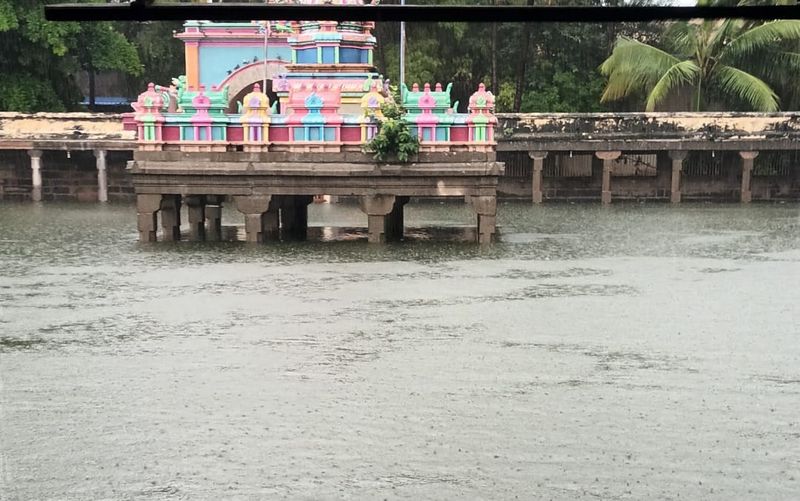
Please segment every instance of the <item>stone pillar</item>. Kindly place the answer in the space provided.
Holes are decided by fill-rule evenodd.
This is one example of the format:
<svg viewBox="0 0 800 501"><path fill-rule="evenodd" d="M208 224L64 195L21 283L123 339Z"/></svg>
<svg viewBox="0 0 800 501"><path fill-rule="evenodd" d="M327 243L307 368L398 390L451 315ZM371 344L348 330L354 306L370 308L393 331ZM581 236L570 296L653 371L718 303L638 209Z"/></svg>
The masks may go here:
<svg viewBox="0 0 800 501"><path fill-rule="evenodd" d="M164 241L178 241L181 239L180 228L181 223L180 216L181 206L182 200L180 195L169 194L162 196L160 209L161 215L161 223Z"/></svg>
<svg viewBox="0 0 800 501"><path fill-rule="evenodd" d="M361 197L360 208L368 217L368 241L371 243L382 243L386 241L386 237L387 215L394 209L396 198L394 195L389 195L379 194L377 195L365 195Z"/></svg>
<svg viewBox="0 0 800 501"><path fill-rule="evenodd" d="M681 181L683 162L687 156L688 151L684 150L673 150L668 152L672 162L672 173L671 184L670 199L671 203L681 203Z"/></svg>
<svg viewBox="0 0 800 501"><path fill-rule="evenodd" d="M603 161L602 187L601 198L601 203L608 206L611 202L611 177L613 161L620 157L622 151L597 151L595 153L597 157Z"/></svg>
<svg viewBox="0 0 800 501"><path fill-rule="evenodd" d="M205 196L186 196L186 202L188 215L190 238L193 241L205 241Z"/></svg>
<svg viewBox="0 0 800 501"><path fill-rule="evenodd" d="M156 237L157 231L157 214L161 205L161 195L155 194L137 194L137 226L139 234L139 242L154 242L158 239Z"/></svg>
<svg viewBox="0 0 800 501"><path fill-rule="evenodd" d="M97 178L98 186L98 202L108 202L107 172L106 158L107 154L106 150L94 150L94 155L96 158Z"/></svg>
<svg viewBox="0 0 800 501"><path fill-rule="evenodd" d="M548 154L546 151L529 151L528 154L533 161L532 180L532 203L537 204L541 204L543 200L542 185L542 174L544 161Z"/></svg>
<svg viewBox="0 0 800 501"><path fill-rule="evenodd" d="M42 187L41 162L42 150L30 150L27 152L31 159L32 179L32 188L31 197L33 201L38 202L42 200Z"/></svg>
<svg viewBox="0 0 800 501"><path fill-rule="evenodd" d="M400 241L403 239L404 231L404 207L409 201L409 196L396 196L392 209L386 217L385 229L386 241Z"/></svg>
<svg viewBox="0 0 800 501"><path fill-rule="evenodd" d="M758 156L759 152L757 151L740 151L739 154L742 159L742 168L741 191L740 199L742 203L750 203L752 198L751 187L751 181L754 159Z"/></svg>
<svg viewBox="0 0 800 501"><path fill-rule="evenodd" d="M280 209L280 220L284 238L288 239L305 240L307 236L308 210L308 206L313 200L313 196L300 195L298 196L286 196L281 198Z"/></svg>
<svg viewBox="0 0 800 501"><path fill-rule="evenodd" d="M477 215L477 241L481 244L489 244L494 240L496 229L496 196L470 196L468 200L473 209Z"/></svg>
<svg viewBox="0 0 800 501"><path fill-rule="evenodd" d="M205 197L204 217L205 216L207 225L205 231L205 237L206 241L210 241L217 242L221 240L221 224L222 202L222 197L211 195Z"/></svg>
<svg viewBox="0 0 800 501"><path fill-rule="evenodd" d="M264 240L262 216L269 208L271 197L270 195L253 195L249 196L233 196L234 203L238 211L244 214L245 220L246 241L253 243L261 242Z"/></svg>

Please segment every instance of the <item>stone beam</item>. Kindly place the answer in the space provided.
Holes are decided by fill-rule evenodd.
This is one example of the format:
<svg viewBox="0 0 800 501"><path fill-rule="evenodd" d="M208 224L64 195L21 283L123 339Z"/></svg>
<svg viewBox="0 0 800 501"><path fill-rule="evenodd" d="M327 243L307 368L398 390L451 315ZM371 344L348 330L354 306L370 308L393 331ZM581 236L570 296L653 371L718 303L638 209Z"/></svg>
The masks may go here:
<svg viewBox="0 0 800 501"><path fill-rule="evenodd" d="M741 203L750 203L752 199L751 184L752 172L755 158L759 155L759 151L740 151L739 154L742 159L742 174L740 196Z"/></svg>
<svg viewBox="0 0 800 501"><path fill-rule="evenodd" d="M108 202L107 167L106 159L107 155L107 150L98 149L100 150L94 150L94 155L96 159L97 178L98 188L98 202Z"/></svg>
<svg viewBox="0 0 800 501"><path fill-rule="evenodd" d="M601 202L604 205L609 205L612 199L611 192L611 176L613 168L613 161L617 159L621 156L621 151L596 151L595 155L603 161L602 183Z"/></svg>
<svg viewBox="0 0 800 501"><path fill-rule="evenodd" d="M42 200L42 187L41 164L42 150L36 150L34 149L27 152L31 159L32 179L32 190L31 197L33 201L38 202Z"/></svg>
<svg viewBox="0 0 800 501"><path fill-rule="evenodd" d="M672 173L671 184L670 199L671 203L679 203L681 200L681 181L683 162L686 158L689 152L685 150L669 150L669 156L672 161Z"/></svg>
<svg viewBox="0 0 800 501"><path fill-rule="evenodd" d="M548 154L548 151L529 151L528 154L533 161L532 178L532 202L535 204L541 204L543 200L542 187L542 174L544 161Z"/></svg>

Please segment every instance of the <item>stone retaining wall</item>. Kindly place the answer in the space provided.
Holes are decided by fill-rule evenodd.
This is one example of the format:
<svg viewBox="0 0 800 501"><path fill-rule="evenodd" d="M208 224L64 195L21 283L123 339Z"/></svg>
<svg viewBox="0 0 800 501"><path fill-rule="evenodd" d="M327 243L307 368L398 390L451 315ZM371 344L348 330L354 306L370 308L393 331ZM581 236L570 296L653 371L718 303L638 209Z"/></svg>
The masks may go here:
<svg viewBox="0 0 800 501"><path fill-rule="evenodd" d="M741 169L736 157L726 157L715 172L704 175L692 173L699 170L687 160L681 182L683 201L704 201L735 202L740 201ZM656 176L644 171L639 175L612 175L612 195L615 200L643 200L670 201L672 168L670 158L666 152L658 152L656 166ZM602 160L593 156L591 163L591 175L577 176L554 176L545 168L542 193L544 201L599 201L602 184ZM788 171L770 175L762 158L756 158L756 167L752 181L752 199L766 201L773 200L800 201L800 165L792 165ZM497 196L505 198L530 198L532 188L531 167L532 161L527 155L514 152L497 152L497 161L506 163L506 176L499 179ZM790 156L795 152L779 152L778 155Z"/></svg>
<svg viewBox="0 0 800 501"><path fill-rule="evenodd" d="M602 189L602 160L593 156L596 151L618 150L627 155L635 152L658 155L656 172L650 167L637 174L623 165L613 167L611 189L613 199L670 200L671 162L667 152L676 150L716 151L718 161L726 150L733 156L712 169L700 168L691 154L685 161L680 182L683 200L739 200L742 172L738 151L762 151L755 161L751 188L753 200L800 200L800 113L701 113L500 114L497 132L497 160L507 164L505 176L500 178L498 192L501 196L531 198L532 182L531 178L532 160L527 156L529 151L548 151L542 178L542 199L547 200L598 200ZM125 166L135 145L133 132L124 130L120 115L43 113L39 114L0 113L0 199L30 199L32 179L30 159L26 150L42 150L42 195L45 200L65 199L93 201L97 199L97 173L92 149L108 150L108 188L110 201L132 199L132 180ZM570 174L570 168L548 169L547 164L556 155L573 153L591 155L591 176L584 165ZM777 150L788 160L779 168L765 167L765 157L768 150Z"/></svg>
<svg viewBox="0 0 800 501"><path fill-rule="evenodd" d="M45 151L42 156L42 200L64 200L90 202L97 202L97 169L92 151L78 151L70 152L70 159L64 151ZM30 165L30 158L25 150L0 150L0 200L27 200L31 198L32 175ZM134 199L132 179L126 169L127 163L132 157L132 153L124 151L109 151L107 157L108 201L130 201Z"/></svg>

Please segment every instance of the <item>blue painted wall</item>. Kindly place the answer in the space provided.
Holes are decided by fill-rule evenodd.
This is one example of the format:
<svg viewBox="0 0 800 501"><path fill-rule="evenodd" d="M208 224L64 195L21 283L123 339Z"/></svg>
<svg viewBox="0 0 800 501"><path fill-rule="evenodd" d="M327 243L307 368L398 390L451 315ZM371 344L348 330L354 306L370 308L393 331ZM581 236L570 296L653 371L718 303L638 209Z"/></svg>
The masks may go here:
<svg viewBox="0 0 800 501"><path fill-rule="evenodd" d="M311 48L309 49L302 49L296 51L297 57L297 63L302 64L317 64L317 48Z"/></svg>
<svg viewBox="0 0 800 501"><path fill-rule="evenodd" d="M232 70L237 65L241 66L243 61L252 62L256 56L260 62L263 57L263 46L239 47L205 47L201 46L199 52L200 63L199 68L199 82L209 88L213 85L217 85L228 77L227 70ZM268 47L268 59L280 59L287 62L291 62L291 49L287 47Z"/></svg>
<svg viewBox="0 0 800 501"><path fill-rule="evenodd" d="M310 127L299 127L294 129L294 141L304 141L306 131L308 131L309 137L309 141L335 141L335 129L332 127L326 127L312 126ZM320 137L320 129L322 129L323 138Z"/></svg>
<svg viewBox="0 0 800 501"><path fill-rule="evenodd" d="M328 64L335 64L335 49L332 47L322 47L322 62Z"/></svg>
<svg viewBox="0 0 800 501"><path fill-rule="evenodd" d="M361 51L358 49L342 47L340 50L340 63L361 63Z"/></svg>

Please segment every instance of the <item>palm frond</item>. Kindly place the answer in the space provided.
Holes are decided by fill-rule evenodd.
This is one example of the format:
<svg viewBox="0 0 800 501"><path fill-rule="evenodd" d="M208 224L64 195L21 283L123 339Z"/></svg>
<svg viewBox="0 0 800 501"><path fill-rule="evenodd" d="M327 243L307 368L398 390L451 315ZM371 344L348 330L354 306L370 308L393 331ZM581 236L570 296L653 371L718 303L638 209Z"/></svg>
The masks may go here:
<svg viewBox="0 0 800 501"><path fill-rule="evenodd" d="M736 68L730 66L719 64L714 74L714 81L719 88L724 92L737 97L746 102L752 107L754 111L769 112L773 112L779 110L779 102L778 97L770 87L762 80L751 74Z"/></svg>
<svg viewBox="0 0 800 501"><path fill-rule="evenodd" d="M777 49L778 50L770 50L764 51L757 56L749 57L742 61L737 66L751 74L756 75L770 84L774 85L780 82L789 83L795 81L798 74L800 74L800 53Z"/></svg>
<svg viewBox="0 0 800 501"><path fill-rule="evenodd" d="M719 60L726 64L738 61L758 51L774 45L779 42L800 40L800 21L794 20L779 20L766 23L748 30L740 34L724 46L720 52Z"/></svg>
<svg viewBox="0 0 800 501"><path fill-rule="evenodd" d="M682 85L686 85L695 84L700 75L701 70L693 60L685 60L674 65L666 72L649 93L646 103L645 111L654 111L656 105L663 101L670 93Z"/></svg>
<svg viewBox="0 0 800 501"><path fill-rule="evenodd" d="M664 51L653 46L628 37L623 36L617 40L611 55L600 67L601 73L607 75L616 70L626 70L630 68L635 68L639 71L648 71L652 73L661 74L670 67L680 61L680 59Z"/></svg>
<svg viewBox="0 0 800 501"><path fill-rule="evenodd" d="M638 91L648 89L647 80L642 75L632 71L614 71L608 78L606 86L600 99L603 103L622 99L636 93Z"/></svg>
<svg viewBox="0 0 800 501"><path fill-rule="evenodd" d="M605 102L616 100L625 97L638 90L646 90L652 87L671 67L680 62L678 58L660 49L628 37L620 37L615 44L612 53L600 67L600 72L608 78L608 82L601 100Z"/></svg>
<svg viewBox="0 0 800 501"><path fill-rule="evenodd" d="M672 23L667 26L661 38L668 44L668 48L675 54L678 54L684 57L689 57L696 52L697 37L696 32L696 27L693 25L684 21Z"/></svg>
<svg viewBox="0 0 800 501"><path fill-rule="evenodd" d="M719 54L731 40L731 38L735 38L745 27L744 21L739 19L725 19L727 20L720 21L712 35L711 39L709 42L709 54Z"/></svg>

